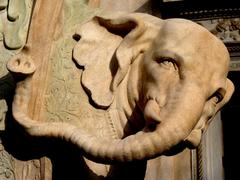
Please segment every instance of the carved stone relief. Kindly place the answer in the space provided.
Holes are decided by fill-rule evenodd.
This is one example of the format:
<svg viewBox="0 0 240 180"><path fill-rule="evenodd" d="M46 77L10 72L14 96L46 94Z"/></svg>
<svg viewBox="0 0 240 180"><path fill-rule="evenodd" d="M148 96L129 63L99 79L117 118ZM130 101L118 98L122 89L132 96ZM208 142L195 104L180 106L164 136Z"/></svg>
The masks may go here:
<svg viewBox="0 0 240 180"><path fill-rule="evenodd" d="M32 160L28 161L16 161L15 164L15 170L14 168L15 176L15 180L23 180L28 179L35 180L39 180L41 179L40 172L40 160Z"/></svg>
<svg viewBox="0 0 240 180"><path fill-rule="evenodd" d="M223 43L202 27L190 21L184 20L162 20L146 14L108 15L103 14L92 18L86 15L83 24L78 14L68 14L68 6L62 1L54 1L48 2L49 9L46 9L46 1L37 1L36 10L32 20L28 42L29 46L14 57L10 59L7 65L8 69L16 77L20 75L25 78L17 84L16 93L12 107L14 119L32 136L61 138L75 145L82 154L87 169L98 178L109 177L113 178L123 169L108 165L102 163L114 162L131 164L133 160L139 160L138 166L142 169L146 168L146 160L167 154L175 154L186 147L195 147L199 144L203 130L213 116L229 99L233 91L233 84L227 79L228 53ZM38 22L44 14L44 22L49 24L48 28L38 26ZM191 110L192 104L194 98L194 110ZM213 44L210 49L208 44ZM202 91L203 86L207 91ZM183 118L186 113L187 117ZM220 89L224 89L223 93Z"/></svg>
<svg viewBox="0 0 240 180"><path fill-rule="evenodd" d="M35 0L20 0L22 1L16 0L4 0L0 2L0 41L3 40L6 47L12 49L17 49L21 47L25 44L28 28L30 17L32 11L33 1Z"/></svg>
<svg viewBox="0 0 240 180"><path fill-rule="evenodd" d="M221 18L223 19L217 18L219 19L215 19L198 21L198 23L204 26L205 27L215 35L219 38L226 44L228 49L230 53L231 59L229 67L230 71L239 71L240 69L240 56L239 52L240 47L239 42L240 44L240 18Z"/></svg>
<svg viewBox="0 0 240 180"><path fill-rule="evenodd" d="M6 130L5 129L5 121L7 110L7 105L5 100L0 100L0 131Z"/></svg>
<svg viewBox="0 0 240 180"><path fill-rule="evenodd" d="M0 178L3 180L15 180L15 176L14 167L15 167L13 157L5 151L3 146L4 145L0 144Z"/></svg>
<svg viewBox="0 0 240 180"><path fill-rule="evenodd" d="M138 13L129 14L113 13L107 14L99 9L90 9L85 0L37 0L33 13L28 37L25 45L20 52L4 49L3 65L8 60L7 66L17 84L12 109L14 120L30 137L53 142L53 145L46 146L48 155L52 161L53 169L49 163L44 164L45 160L17 160L3 148L2 177L20 180L25 179L52 179L48 174L53 173L53 178L58 179L54 172L57 166L66 166L58 161L72 157L78 163L66 163L68 167L63 168L63 172L57 172L64 175L59 177L70 179L76 175L93 179L127 179L129 171L138 179L164 179L164 172L161 176L156 172L166 162L179 164L178 156L168 159L163 155L174 155L187 147L192 148L197 146L201 139L202 132L217 112L229 99L233 91L233 84L226 78L228 62L228 54L223 44L202 27L190 21L184 20L163 20L146 14ZM23 45L11 44L11 40L6 40L9 36L2 30L4 40L8 48L15 49ZM61 157L61 149L54 149L56 141L67 144ZM31 1L12 1L8 5L15 4L19 9ZM2 114L7 111L7 103L0 101ZM1 6L3 14L11 13L6 9L6 3ZM175 168L179 178L184 179L185 175ZM184 159L189 161L188 151L184 151ZM189 164L184 168L190 171ZM151 169L155 169L155 173L150 173ZM19 35L19 42L24 42ZM206 41L213 46L206 45ZM192 174L188 173L188 180ZM8 72L4 69L4 75ZM73 149L74 154L69 153Z"/></svg>
<svg viewBox="0 0 240 180"><path fill-rule="evenodd" d="M239 33L240 25L240 19L238 18L233 18L229 19L215 19L211 20L199 21L198 22L208 29L214 34L226 43L231 42L239 42L240 40L240 31Z"/></svg>
<svg viewBox="0 0 240 180"><path fill-rule="evenodd" d="M0 179L3 180L24 180L28 179L35 180L40 180L40 161L38 160L21 161L16 159L11 155L7 152L2 144L0 144Z"/></svg>
<svg viewBox="0 0 240 180"><path fill-rule="evenodd" d="M0 132L1 130L0 139L0 179L3 180L27 180L25 179L40 180L40 160L30 160L22 161L15 158L9 151L4 148L6 142L2 144L2 139L3 137L9 129L6 129L6 124L13 126L10 122L10 116L6 117L6 115L11 108L11 104L12 98L14 91L15 85L14 81L12 77L8 72L6 68L6 64L9 59L13 56L20 51L21 47L25 45L27 37L30 18L33 6L33 0L4 0L0 2ZM11 142L7 143L11 145Z"/></svg>
<svg viewBox="0 0 240 180"><path fill-rule="evenodd" d="M16 0L4 0L0 2L0 55L1 53L0 60L0 88L1 92L0 96L1 100L0 106L1 110L0 114L1 120L1 130L4 130L4 123L5 116L7 109L5 100L11 96L10 92L13 92L14 85L12 79L7 74L8 72L6 68L6 63L8 59L16 53L17 53L20 48L24 45L26 41L29 23L33 5L33 0L24 0L20 1Z"/></svg>

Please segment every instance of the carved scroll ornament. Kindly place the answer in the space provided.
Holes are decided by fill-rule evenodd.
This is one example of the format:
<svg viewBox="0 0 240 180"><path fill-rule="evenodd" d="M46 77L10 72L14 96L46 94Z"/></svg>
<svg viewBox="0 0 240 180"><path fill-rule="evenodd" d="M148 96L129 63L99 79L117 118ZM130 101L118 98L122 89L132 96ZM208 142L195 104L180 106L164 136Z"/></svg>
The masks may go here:
<svg viewBox="0 0 240 180"><path fill-rule="evenodd" d="M14 118L31 136L42 136L62 138L76 145L83 154L94 161L107 162L121 162L150 159L165 154L171 154L176 153L176 147L195 147L199 144L202 133L215 114L229 99L233 92L233 84L227 78L229 55L223 43L202 27L188 20L178 19L163 20L146 14L136 13L109 18L97 16L84 24L80 25L73 37L78 40L73 50L73 60L72 64L76 63L76 68L79 73L79 86L82 90L83 95L79 102L79 111L85 108L89 114L78 119L78 124L73 123L71 119L63 121L57 121L53 122L46 120L37 121L28 114L29 103L31 98L32 87L41 68L35 60L31 51L23 51L8 62L7 66L9 70L19 80L17 86L12 108ZM96 131L101 131L94 125L107 122L111 125L102 127L109 130L111 135L102 136ZM100 116L94 116L97 112Z"/></svg>
<svg viewBox="0 0 240 180"><path fill-rule="evenodd" d="M1 0L0 3L0 41L3 40L6 47L10 49L17 49L21 47L25 44L27 35L31 12L32 12L33 0Z"/></svg>

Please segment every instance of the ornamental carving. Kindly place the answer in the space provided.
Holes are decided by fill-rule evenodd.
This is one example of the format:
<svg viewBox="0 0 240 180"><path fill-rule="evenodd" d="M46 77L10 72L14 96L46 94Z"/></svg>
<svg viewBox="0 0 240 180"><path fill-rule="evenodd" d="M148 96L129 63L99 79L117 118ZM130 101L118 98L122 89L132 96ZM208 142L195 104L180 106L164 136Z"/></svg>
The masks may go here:
<svg viewBox="0 0 240 180"><path fill-rule="evenodd" d="M169 19L163 20L148 14L140 13L132 13L106 12L91 9L84 0L52 0L22 1L10 0L1 2L0 6L3 19L7 29L10 21L22 24L13 31L0 27L4 43L0 49L3 55L0 60L7 67L0 71L2 76L1 81L5 83L10 82L8 87L1 93L1 124L2 131L16 128L16 132L24 136L24 145L28 145L33 155L22 158L24 153L20 151L20 157L3 147L1 163L3 168L0 173L4 178L45 180L54 179L127 179L130 173L137 179L152 179L153 174L157 174L155 179L167 179L157 173L159 164L170 161L164 156L172 156L188 149L195 148L199 145L202 135L215 115L230 98L234 90L233 84L227 77L229 61L229 54L223 43L205 28L191 21L183 19ZM25 29L30 28L26 37ZM30 11L34 3L34 11ZM13 100L9 93L14 94ZM31 24L27 25L31 17ZM47 160L46 156L50 159L51 163ZM14 36L8 36L8 32Z"/></svg>
<svg viewBox="0 0 240 180"><path fill-rule="evenodd" d="M200 25L201 24L226 43L233 42L239 42L240 40L240 19L238 18L234 18L230 19L217 19L213 20L199 21Z"/></svg>
<svg viewBox="0 0 240 180"><path fill-rule="evenodd" d="M109 164L114 163L130 163L137 160L141 168L145 169L147 160L163 155L173 155L187 148L195 148L200 142L201 136L210 121L219 110L229 99L233 92L233 85L227 77L229 55L223 43L203 27L187 20L179 19L162 20L147 14L134 13L125 15L117 14L96 16L77 26L74 25L75 31L67 31L60 39L59 32L64 32L64 28L59 27L56 19L45 19L51 21L51 26L47 29L37 27L38 17L33 18L28 44L20 53L9 60L7 65L8 69L18 81L12 108L14 118L25 130L30 136L60 138L74 145L82 156L87 169L97 177L116 178L119 170ZM54 12L45 10L43 2L38 9L38 14L47 13L49 17L60 16L62 4L58 2ZM40 41L36 41L43 33L45 38ZM44 48L38 49L42 43L46 44ZM28 114L30 110L34 114Z"/></svg>
<svg viewBox="0 0 240 180"><path fill-rule="evenodd" d="M21 47L25 44L27 35L29 22L32 10L33 2L33 0L2 0L0 3L0 41L2 40L7 48L13 49L17 49Z"/></svg>

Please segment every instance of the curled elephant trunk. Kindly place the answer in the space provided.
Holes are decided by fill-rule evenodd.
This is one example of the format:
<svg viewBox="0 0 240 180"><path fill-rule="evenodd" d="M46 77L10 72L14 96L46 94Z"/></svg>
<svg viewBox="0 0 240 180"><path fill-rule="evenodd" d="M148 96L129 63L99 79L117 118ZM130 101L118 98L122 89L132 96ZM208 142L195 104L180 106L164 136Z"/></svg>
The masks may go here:
<svg viewBox="0 0 240 180"><path fill-rule="evenodd" d="M172 105L171 103L159 111L159 106L151 100L147 103L145 109L144 113L148 113L146 121L153 121L156 117L156 128L148 130L144 130L120 140L115 140L111 142L108 140L100 140L96 138L92 138L90 143L86 141L82 143L80 137L76 138L78 144L88 153L95 158L102 160L109 161L118 161L122 162L127 161L148 159L156 157L163 154L168 153L171 148L175 146L184 141L186 137L190 134L200 117L201 115L204 104L204 99L199 97L199 93L196 93L196 95L191 94L190 98L187 96L179 101L175 102ZM149 114L156 109L155 113ZM194 107L192 106L192 102L194 102Z"/></svg>
<svg viewBox="0 0 240 180"><path fill-rule="evenodd" d="M37 122L28 117L27 112L27 107L28 99L26 96L29 86L27 83L24 85L18 86L17 89L13 104L13 113L14 117L20 124L24 126L30 135L37 136L60 137L69 141L77 145L83 152L87 156L102 162L111 162L115 161L120 162L138 160L149 159L165 153L180 142L181 142L189 135L200 116L204 101L199 99L198 93L194 96L193 94L182 99L176 103L170 103L160 110L160 123L156 125L156 129L153 131L142 131L123 139L113 140L99 138L88 134L82 130L72 125L65 123L55 123ZM156 103L149 102L145 108L152 109L156 109ZM193 98L195 103L193 108L191 104Z"/></svg>

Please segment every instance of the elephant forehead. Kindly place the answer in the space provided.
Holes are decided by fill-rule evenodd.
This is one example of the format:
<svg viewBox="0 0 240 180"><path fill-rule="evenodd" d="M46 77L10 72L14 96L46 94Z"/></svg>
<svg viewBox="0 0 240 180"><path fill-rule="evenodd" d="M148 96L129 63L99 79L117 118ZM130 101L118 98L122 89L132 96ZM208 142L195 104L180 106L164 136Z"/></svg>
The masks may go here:
<svg viewBox="0 0 240 180"><path fill-rule="evenodd" d="M177 19L170 19L165 22L158 36L155 40L154 46L154 50L161 56L175 56L178 60L182 61L181 63L190 68L208 68L211 66L212 71L217 71L226 74L229 61L229 54L224 44L216 37L203 27L193 22L187 20Z"/></svg>

